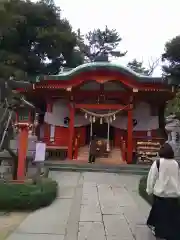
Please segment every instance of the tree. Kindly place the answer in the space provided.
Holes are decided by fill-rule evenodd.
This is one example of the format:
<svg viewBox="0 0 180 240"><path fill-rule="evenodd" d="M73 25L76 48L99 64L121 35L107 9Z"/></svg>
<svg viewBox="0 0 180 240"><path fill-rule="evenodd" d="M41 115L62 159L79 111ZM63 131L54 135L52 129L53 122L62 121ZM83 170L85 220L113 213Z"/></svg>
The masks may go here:
<svg viewBox="0 0 180 240"><path fill-rule="evenodd" d="M162 55L162 59L164 63L163 68L162 66L164 78L170 83L176 85L178 88L180 84L180 35L175 37L166 43L165 46L164 52ZM180 112L180 90L177 89L176 97L170 101L169 100L167 106L166 111L168 115L171 112L175 113Z"/></svg>
<svg viewBox="0 0 180 240"><path fill-rule="evenodd" d="M11 78L6 81L0 81L0 115L1 115L0 120L0 151L5 150L9 153L12 158L13 162L13 179L15 180L17 177L18 157L16 153L10 148L10 141L13 137L14 133L14 129L11 122L15 121L15 111L19 112L21 105L25 105L26 110L28 108L34 108L34 106L30 103L24 100L21 95L13 91L19 88L24 88L28 89L30 87L31 89L32 85L29 82L15 81Z"/></svg>
<svg viewBox="0 0 180 240"><path fill-rule="evenodd" d="M108 61L110 56L111 57L120 57L125 56L126 52L121 52L117 50L117 48L122 39L121 38L115 29L110 29L106 26L104 30L99 29L95 29L92 31L88 32L85 36L81 35L80 30L78 30L79 42L79 47L80 51L84 56L84 61L90 62L99 61Z"/></svg>
<svg viewBox="0 0 180 240"><path fill-rule="evenodd" d="M135 59L132 60L132 61L127 64L127 67L131 69L137 73L141 74L148 75L149 71L149 70L144 67L143 66L143 62L139 62Z"/></svg>
<svg viewBox="0 0 180 240"><path fill-rule="evenodd" d="M42 0L38 2L32 2L28 0L10 0L8 1L4 1L0 3L0 77L7 79L11 76L15 76L18 79L28 79L31 77L35 77L40 74L56 74L59 72L60 66L71 64L71 58L75 52L74 51L77 41L76 35L72 30L69 22L61 17L60 9L57 8L52 0Z"/></svg>
<svg viewBox="0 0 180 240"><path fill-rule="evenodd" d="M7 113L14 108L14 101L21 96L18 93L15 100L13 90L23 86L29 82L23 83L19 81L17 83L12 80L12 76L19 80L24 79L28 80L35 77L40 74L55 74L59 72L60 66L70 64L70 58L74 53L77 42L77 36L72 30L68 21L61 18L60 10L55 5L52 0L43 0L35 3L28 0L13 0L5 1L6 0L0 2L0 111L1 115L0 124L0 140L3 139L3 135L8 120ZM16 178L17 168L17 156L9 147L9 143L13 133L12 130L12 123L10 123L6 136L0 147L0 151L5 148L13 158L14 168L13 178ZM21 101L18 100L17 106L21 106ZM16 108L15 111L19 111Z"/></svg>
<svg viewBox="0 0 180 240"><path fill-rule="evenodd" d="M158 66L159 62L160 59L158 58L154 60L151 58L152 59L148 61L148 66L146 69L143 65L143 61L140 61L142 62L135 60L137 59L134 59L130 62L127 64L127 68L128 67L137 73L148 76L151 76L153 73L156 67Z"/></svg>
<svg viewBox="0 0 180 240"><path fill-rule="evenodd" d="M164 63L163 69L164 77L173 83L177 84L178 86L180 83L180 35L174 38L166 43L164 52L162 55L162 60L163 60L165 64Z"/></svg>
<svg viewBox="0 0 180 240"><path fill-rule="evenodd" d="M166 106L166 115L170 115L171 113L176 114L178 114L179 116L180 110L180 91L177 91L176 96L176 97L171 100L169 100Z"/></svg>

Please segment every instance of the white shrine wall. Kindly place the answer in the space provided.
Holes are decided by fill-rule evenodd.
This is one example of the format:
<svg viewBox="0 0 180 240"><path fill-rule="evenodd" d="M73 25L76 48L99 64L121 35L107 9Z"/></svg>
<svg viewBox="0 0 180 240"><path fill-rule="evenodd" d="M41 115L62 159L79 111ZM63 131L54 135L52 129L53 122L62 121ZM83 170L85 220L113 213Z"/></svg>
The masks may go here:
<svg viewBox="0 0 180 240"><path fill-rule="evenodd" d="M155 130L159 128L159 120L158 115L156 116L152 116L151 113L151 105L145 102L140 102L138 103L137 103L133 111L133 119L136 119L137 123L138 124L134 127L134 131L142 131ZM44 119L47 124L55 126L63 127L67 127L67 126L64 122L64 118L69 117L69 112L68 103L67 101L57 100L53 105L52 111L51 113L47 112ZM121 115L121 113L120 113L116 116L116 120L115 120L110 124L113 126L119 129L126 130L127 128L127 115ZM75 117L75 127L81 127L90 124L89 119L85 118L83 113L81 114L77 114L76 112Z"/></svg>

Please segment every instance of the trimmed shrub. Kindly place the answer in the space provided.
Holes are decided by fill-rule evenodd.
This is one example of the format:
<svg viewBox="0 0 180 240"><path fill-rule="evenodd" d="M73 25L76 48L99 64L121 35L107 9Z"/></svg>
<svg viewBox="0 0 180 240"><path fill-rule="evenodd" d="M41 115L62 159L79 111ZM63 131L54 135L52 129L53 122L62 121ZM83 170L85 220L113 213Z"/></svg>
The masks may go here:
<svg viewBox="0 0 180 240"><path fill-rule="evenodd" d="M147 178L147 176L143 176L140 180L139 185L139 195L144 199L151 205L152 205L153 200L152 195L148 195L146 192ZM180 198L179 200L179 207L180 205Z"/></svg>
<svg viewBox="0 0 180 240"><path fill-rule="evenodd" d="M9 183L5 182L7 183L0 182L0 210L7 211L31 211L50 205L54 200L57 196L58 190L58 184L54 181L50 179L43 179L42 181L35 183L37 184L33 184L29 181L28 183L28 181L24 183L15 183L13 182Z"/></svg>
<svg viewBox="0 0 180 240"><path fill-rule="evenodd" d="M147 180L147 176L143 176L140 180L139 185L139 193L141 197L145 199L148 203L152 205L152 196L148 195L146 191Z"/></svg>

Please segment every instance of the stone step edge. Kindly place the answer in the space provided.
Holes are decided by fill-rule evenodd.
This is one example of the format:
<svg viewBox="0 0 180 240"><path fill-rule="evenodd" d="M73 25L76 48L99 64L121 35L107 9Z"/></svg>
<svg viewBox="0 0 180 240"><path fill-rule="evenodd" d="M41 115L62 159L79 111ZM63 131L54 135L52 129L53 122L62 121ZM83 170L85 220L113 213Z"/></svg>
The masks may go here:
<svg viewBox="0 0 180 240"><path fill-rule="evenodd" d="M87 163L88 162L82 163L65 163L65 162L63 163L45 162L45 166L52 167L57 167L55 166L62 167L68 167L85 168L89 168L91 166L91 168L98 168L102 169L106 168L111 169L126 169L130 170L134 169L139 171L141 170L145 170L149 171L150 167L151 166L146 166L135 164L123 164L119 165L111 164L113 165L107 164L95 164L91 165ZM76 161L75 159L74 161Z"/></svg>
<svg viewBox="0 0 180 240"><path fill-rule="evenodd" d="M63 167L53 166L55 167L50 166L49 169L49 170L54 171L68 171L72 172L70 171L87 172L99 172L116 173L128 174L141 175L147 175L148 173L149 172L144 170L142 171L138 171L130 169L129 170L117 169L108 169L104 168L104 169L91 168L83 167L85 168L72 167L68 166L70 167L65 167L61 168Z"/></svg>
<svg viewBox="0 0 180 240"><path fill-rule="evenodd" d="M142 171L145 172L143 171L147 172L150 170L148 169L136 169L130 168L132 169L128 168L117 168L113 167L115 168L110 167L112 168L104 167L97 167L91 166L93 167L89 166L90 167L86 166L82 167L77 166L73 166L69 165L70 166L54 165L55 166L50 165L46 165L46 167L50 168L65 169L89 169L104 170L104 169L109 171L113 170L111 171L131 171L129 172L133 171L140 172Z"/></svg>

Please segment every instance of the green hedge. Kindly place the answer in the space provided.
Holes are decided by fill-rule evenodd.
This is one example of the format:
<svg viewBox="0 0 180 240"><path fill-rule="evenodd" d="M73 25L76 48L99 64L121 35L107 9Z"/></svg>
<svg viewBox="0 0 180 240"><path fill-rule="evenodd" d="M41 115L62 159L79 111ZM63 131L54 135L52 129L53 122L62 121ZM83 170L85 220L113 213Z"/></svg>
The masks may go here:
<svg viewBox="0 0 180 240"><path fill-rule="evenodd" d="M58 186L56 182L52 180L48 179L45 179L35 184L30 183L32 182L27 182L22 184L14 183L5 183L1 182L0 185L0 210L7 211L32 211L37 209L43 207L50 205L57 196L58 190Z"/></svg>
<svg viewBox="0 0 180 240"><path fill-rule="evenodd" d="M140 196L146 200L149 204L152 204L152 196L149 196L146 191L147 180L147 176L143 176L140 180L139 185L139 192Z"/></svg>
<svg viewBox="0 0 180 240"><path fill-rule="evenodd" d="M139 185L139 192L140 196L146 200L151 206L153 201L152 195L148 195L146 192L147 178L147 176L143 176L140 180ZM180 198L179 200L179 207L180 205Z"/></svg>

